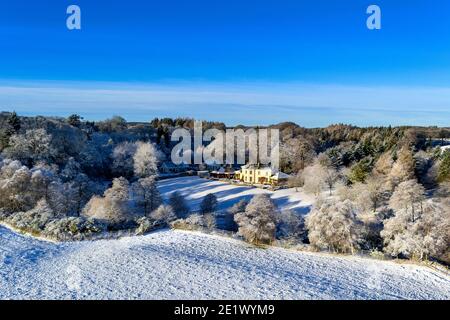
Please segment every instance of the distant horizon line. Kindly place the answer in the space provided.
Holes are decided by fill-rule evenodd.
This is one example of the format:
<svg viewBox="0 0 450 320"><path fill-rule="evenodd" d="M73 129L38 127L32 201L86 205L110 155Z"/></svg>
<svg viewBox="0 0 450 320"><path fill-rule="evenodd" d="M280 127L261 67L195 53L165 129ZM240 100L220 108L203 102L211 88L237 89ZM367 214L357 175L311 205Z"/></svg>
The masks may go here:
<svg viewBox="0 0 450 320"><path fill-rule="evenodd" d="M149 115L153 118L158 117L187 117L225 123L231 125L256 123L263 125L285 122L302 123L304 127L311 128L325 127L337 123L351 123L355 126L364 127L397 126L448 127L450 116L450 87L329 84L295 82L267 82L263 81L229 82L195 82L187 81L148 83L95 82L27 81L11 82L0 79L0 108L16 111L24 115L67 116L75 112L83 115L87 119L97 120L120 114L129 121L141 121Z"/></svg>
<svg viewBox="0 0 450 320"><path fill-rule="evenodd" d="M89 119L80 114L75 112L73 113L67 114L67 116L37 114L23 115L15 110L0 110L0 115L5 114L10 114L14 112L20 117L29 118L33 118L40 117L52 119L63 120L67 119L71 115L76 115L80 116L82 122L92 122L96 123L110 120L117 116L122 118L129 124L150 124L152 120L157 119L162 120L166 118L176 120L177 118L195 121L195 120L199 121L210 122L223 123L226 128L231 128L242 127L247 128L264 127L262 128L277 126L285 124L292 124L298 126L299 128L312 129L328 128L334 126L346 126L365 129L374 128L427 128L450 129L450 126L428 125L429 126L421 125L413 125L409 124L401 125L393 125L389 124L383 125L370 125L362 126L350 123L331 123L324 126L312 127L304 126L294 121L289 121L289 120L267 124L250 124L240 123L235 125L231 125L221 121L212 120L181 116L177 117L154 117L147 121L141 120L129 120L125 117L119 114L113 114L101 119Z"/></svg>

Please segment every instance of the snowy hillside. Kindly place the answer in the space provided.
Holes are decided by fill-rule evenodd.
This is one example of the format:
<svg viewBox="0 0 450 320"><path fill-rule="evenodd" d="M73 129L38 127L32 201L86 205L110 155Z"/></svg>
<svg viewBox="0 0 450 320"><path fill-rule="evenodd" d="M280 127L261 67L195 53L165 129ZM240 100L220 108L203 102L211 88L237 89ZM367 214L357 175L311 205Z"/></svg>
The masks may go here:
<svg viewBox="0 0 450 320"><path fill-rule="evenodd" d="M293 209L299 213L305 213L309 212L310 207L313 202L312 197L294 189L285 189L274 191L250 187L233 185L223 182L204 179L197 177L182 177L159 181L159 189L163 197L167 199L171 193L178 191L182 193L185 197L192 210L197 210L203 197L210 193L214 194L218 198L219 206L219 210L223 210L229 208L234 204L241 200L250 200L254 195L262 193L268 193L280 209Z"/></svg>
<svg viewBox="0 0 450 320"><path fill-rule="evenodd" d="M278 248L256 249L240 241L196 233L177 231L162 231L145 236L92 242L54 244L22 236L0 226L0 299L215 299L223 298L236 299L403 299L450 299L450 278L442 273L424 267L350 257L338 257L321 254L294 252Z"/></svg>

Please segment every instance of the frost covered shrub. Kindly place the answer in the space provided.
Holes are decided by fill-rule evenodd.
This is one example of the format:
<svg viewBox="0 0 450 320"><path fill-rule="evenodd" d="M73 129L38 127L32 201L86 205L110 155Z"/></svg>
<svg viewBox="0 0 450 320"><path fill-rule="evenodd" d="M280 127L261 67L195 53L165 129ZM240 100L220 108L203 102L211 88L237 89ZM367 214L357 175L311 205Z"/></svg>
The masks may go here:
<svg viewBox="0 0 450 320"><path fill-rule="evenodd" d="M184 219L179 219L172 222L171 226L176 229L193 230L211 230L215 228L216 224L216 220L214 214L204 214L206 215L198 214L192 214Z"/></svg>
<svg viewBox="0 0 450 320"><path fill-rule="evenodd" d="M306 234L303 216L296 213L291 210L283 210L277 217L277 223L276 236L278 239L289 240L296 240L303 241Z"/></svg>
<svg viewBox="0 0 450 320"><path fill-rule="evenodd" d="M216 218L214 214L212 213L207 213L203 215L203 219L204 227L210 231L216 228Z"/></svg>
<svg viewBox="0 0 450 320"><path fill-rule="evenodd" d="M148 232L154 227L154 223L147 217L141 217L136 220L138 226L135 231L136 235L142 235Z"/></svg>
<svg viewBox="0 0 450 320"><path fill-rule="evenodd" d="M235 216L235 220L239 227L238 231L241 236L243 236L246 241L255 244L269 244L275 239L276 223L276 216L277 208L273 202L267 194L261 194L254 196L247 206L244 212L237 213Z"/></svg>
<svg viewBox="0 0 450 320"><path fill-rule="evenodd" d="M150 214L151 219L152 219L159 224L167 225L168 224L172 221L176 219L176 216L173 211L171 207L166 205L160 205L159 207Z"/></svg>
<svg viewBox="0 0 450 320"><path fill-rule="evenodd" d="M43 231L48 223L52 221L55 217L53 210L50 207L45 200L40 200L34 208L28 211L24 212L18 212L13 214L8 217L6 221L11 224L15 227L21 230L28 232L39 234Z"/></svg>
<svg viewBox="0 0 450 320"><path fill-rule="evenodd" d="M204 225L204 220L202 215L200 214L193 214L188 217L189 218L184 219L187 224L194 226L203 227Z"/></svg>
<svg viewBox="0 0 450 320"><path fill-rule="evenodd" d="M44 235L59 241L70 241L87 239L91 236L99 233L105 230L105 226L97 221L90 219L86 219L79 217L65 217L65 218L53 220L47 224L44 231Z"/></svg>
<svg viewBox="0 0 450 320"><path fill-rule="evenodd" d="M385 254L383 252L376 249L372 249L369 254L372 258L380 260L385 260L386 258Z"/></svg>
<svg viewBox="0 0 450 320"><path fill-rule="evenodd" d="M176 220L171 223L172 228L176 229L191 230L197 230L202 229L204 224L202 215L198 214L191 214L190 216L184 219L180 219Z"/></svg>
<svg viewBox="0 0 450 320"><path fill-rule="evenodd" d="M309 241L313 247L320 249L330 250L334 252L349 253L354 253L359 247L358 243L360 238L360 225L357 219L353 204L348 200L341 202L331 200L325 202L320 206L313 209L306 217L306 225L308 232Z"/></svg>

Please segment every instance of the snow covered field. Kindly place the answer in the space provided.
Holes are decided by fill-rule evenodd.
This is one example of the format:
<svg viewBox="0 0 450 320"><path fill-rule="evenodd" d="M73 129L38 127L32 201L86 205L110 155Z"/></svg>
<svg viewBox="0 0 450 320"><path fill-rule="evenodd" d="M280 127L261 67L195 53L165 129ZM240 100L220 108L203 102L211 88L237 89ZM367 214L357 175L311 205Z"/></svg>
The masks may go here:
<svg viewBox="0 0 450 320"><path fill-rule="evenodd" d="M351 257L339 257L322 254L295 252L279 248L261 249L254 248L240 241L215 236L179 231L163 231L143 236L92 242L54 244L19 235L0 226L0 299L217 299L221 298L238 299L450 299L450 278L444 274L425 267Z"/></svg>
<svg viewBox="0 0 450 320"><path fill-rule="evenodd" d="M300 213L307 214L313 201L312 197L294 189L286 189L274 191L243 186L233 185L224 182L205 179L197 177L182 177L164 180L159 181L159 189L163 197L167 199L172 192L179 191L185 196L191 210L198 210L201 200L209 193L216 195L219 203L219 210L224 210L241 200L250 200L254 195L262 193L269 193L280 209L292 209Z"/></svg>

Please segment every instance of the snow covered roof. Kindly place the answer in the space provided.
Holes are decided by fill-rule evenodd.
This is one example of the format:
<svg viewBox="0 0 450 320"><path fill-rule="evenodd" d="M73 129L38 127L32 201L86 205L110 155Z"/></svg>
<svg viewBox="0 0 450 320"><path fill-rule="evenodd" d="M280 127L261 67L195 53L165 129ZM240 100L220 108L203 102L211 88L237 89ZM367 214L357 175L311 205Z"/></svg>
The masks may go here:
<svg viewBox="0 0 450 320"><path fill-rule="evenodd" d="M270 178L277 180L282 179L286 179L290 178L290 175L286 174L282 172L279 172L277 173Z"/></svg>
<svg viewBox="0 0 450 320"><path fill-rule="evenodd" d="M263 166L255 164L249 164L242 166L241 169L247 169L264 170L271 170L271 167L269 166Z"/></svg>

